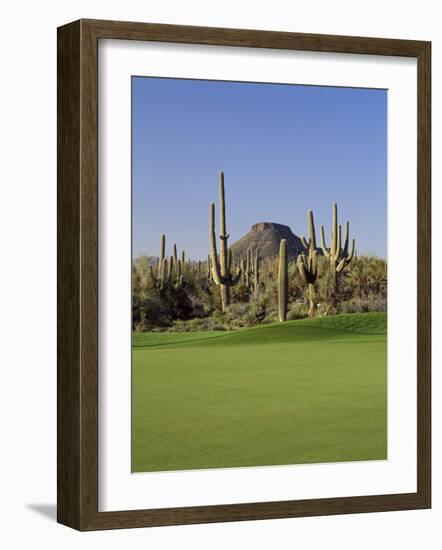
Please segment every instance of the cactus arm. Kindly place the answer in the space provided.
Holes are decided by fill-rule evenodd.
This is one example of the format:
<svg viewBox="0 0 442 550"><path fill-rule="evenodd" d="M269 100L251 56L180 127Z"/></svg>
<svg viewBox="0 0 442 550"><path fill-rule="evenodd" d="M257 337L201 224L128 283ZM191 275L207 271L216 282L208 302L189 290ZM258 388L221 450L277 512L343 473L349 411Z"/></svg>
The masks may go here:
<svg viewBox="0 0 442 550"><path fill-rule="evenodd" d="M321 242L321 247L323 252L326 257L330 257L330 253L328 249L327 248L325 240L324 226L322 225L320 226Z"/></svg>
<svg viewBox="0 0 442 550"><path fill-rule="evenodd" d="M303 247L306 249L310 248L309 247L309 244L306 239L305 236L302 236L300 239Z"/></svg>
<svg viewBox="0 0 442 550"><path fill-rule="evenodd" d="M174 261L173 256L170 256L169 260L168 269L168 281L172 277L174 265Z"/></svg>
<svg viewBox="0 0 442 550"><path fill-rule="evenodd" d="M219 188L220 212L220 238L227 240L229 236L226 232L226 221L225 200L224 177L224 173L220 171Z"/></svg>
<svg viewBox="0 0 442 550"><path fill-rule="evenodd" d="M306 259L304 254L302 254L298 256L297 264L299 272L304 282L308 282L307 280L307 276L305 263Z"/></svg>
<svg viewBox="0 0 442 550"><path fill-rule="evenodd" d="M355 239L352 239L352 245L350 253L347 257L347 263L350 263L352 260L354 256L355 252Z"/></svg>
<svg viewBox="0 0 442 550"><path fill-rule="evenodd" d="M337 251L340 247L337 246L338 227L338 221L337 204L333 202L333 212L332 231L332 235L331 239L332 241L331 248L330 252L331 252L332 257L335 257Z"/></svg>
<svg viewBox="0 0 442 550"><path fill-rule="evenodd" d="M346 259L345 257L341 259L339 263L336 267L336 272L339 273L343 270L346 265Z"/></svg>
<svg viewBox="0 0 442 550"><path fill-rule="evenodd" d="M316 253L311 253L313 254L309 254L308 258L303 254L298 257L297 265L300 274L304 282L309 284L313 284L317 277L317 270Z"/></svg>
<svg viewBox="0 0 442 550"><path fill-rule="evenodd" d="M354 256L355 248L355 239L352 240L352 245L351 249L350 254L343 257L336 269L338 273L342 271L346 266L350 264Z"/></svg>
<svg viewBox="0 0 442 550"><path fill-rule="evenodd" d="M309 254L308 261L308 271L311 273L313 273L314 261L313 255Z"/></svg>
<svg viewBox="0 0 442 550"><path fill-rule="evenodd" d="M347 256L348 254L349 234L349 222L347 219L345 226L344 242L343 249L343 256Z"/></svg>
<svg viewBox="0 0 442 550"><path fill-rule="evenodd" d="M236 274L235 276L231 277L230 284L231 286L235 286L241 279L242 273L241 269L239 269Z"/></svg>
<svg viewBox="0 0 442 550"><path fill-rule="evenodd" d="M173 249L173 254L174 264L177 265L178 263L177 246L174 242Z"/></svg>
<svg viewBox="0 0 442 550"><path fill-rule="evenodd" d="M340 224L338 225L337 234L335 240L335 251L333 257L334 262L339 261L339 260L341 253L341 226Z"/></svg>
<svg viewBox="0 0 442 550"><path fill-rule="evenodd" d="M309 246L312 250L316 250L316 237L314 223L313 211L310 209L308 212L308 217L309 239Z"/></svg>
<svg viewBox="0 0 442 550"><path fill-rule="evenodd" d="M317 255L315 251L314 258L313 274L315 281L318 277L318 266Z"/></svg>
<svg viewBox="0 0 442 550"><path fill-rule="evenodd" d="M220 285L221 283L221 275L218 261L218 257L216 245L216 240L214 224L215 222L215 204L211 202L210 209L210 228L209 232L210 248L210 253L212 276L215 284Z"/></svg>
<svg viewBox="0 0 442 550"><path fill-rule="evenodd" d="M336 269L338 273L343 270L346 266L350 264L353 258L354 254L355 243L355 239L353 239L352 242L352 246L350 254L348 256L344 256L341 260Z"/></svg>

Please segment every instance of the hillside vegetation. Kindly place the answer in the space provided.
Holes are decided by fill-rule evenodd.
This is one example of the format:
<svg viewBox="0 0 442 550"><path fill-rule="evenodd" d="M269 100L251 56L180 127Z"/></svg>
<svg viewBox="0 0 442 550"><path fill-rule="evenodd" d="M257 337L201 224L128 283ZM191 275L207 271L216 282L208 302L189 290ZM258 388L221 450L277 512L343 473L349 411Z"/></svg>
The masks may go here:
<svg viewBox="0 0 442 550"><path fill-rule="evenodd" d="M295 235L288 226L271 222L254 223L249 233L232 245L227 244L230 236L227 230L227 212L224 175L221 171L219 182L219 229L216 229L216 206L213 201L209 207L209 243L207 260L190 261L186 251L179 252L176 244L167 252L166 234L161 235L158 258L143 256L134 260L132 272L132 311L133 329L137 331L165 330L178 331L211 331L249 327L271 322L354 312L385 311L387 296L387 263L379 258L362 256L358 258L356 252L356 238L350 239L350 222L339 223L337 203L333 203L330 239L327 245L324 225L320 225L320 248L317 243L313 209L307 211L308 238Z"/></svg>

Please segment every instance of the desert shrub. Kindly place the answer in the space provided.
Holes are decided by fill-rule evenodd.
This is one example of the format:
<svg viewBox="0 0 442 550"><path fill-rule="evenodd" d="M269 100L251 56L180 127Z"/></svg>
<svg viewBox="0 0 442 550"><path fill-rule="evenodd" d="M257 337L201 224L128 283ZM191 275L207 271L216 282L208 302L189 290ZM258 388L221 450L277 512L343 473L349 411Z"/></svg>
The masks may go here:
<svg viewBox="0 0 442 550"><path fill-rule="evenodd" d="M172 283L159 290L156 278L156 258L143 256L134 260L132 270L133 330L230 330L278 321L278 258L263 258L260 270L260 287L257 297L241 282L231 289L231 303L226 312L221 312L220 288L208 280L205 261L198 269L198 262L187 262L183 271L184 285L179 289ZM387 263L380 258L363 256L357 258L340 274L338 304L334 304L334 275L330 270L329 258L318 256L319 277L315 285L318 304L317 315L332 315L341 312L385 311L387 306ZM307 285L302 281L295 262L291 260L289 265L288 320L303 318L307 316ZM153 266L153 278L150 272Z"/></svg>
<svg viewBox="0 0 442 550"><path fill-rule="evenodd" d="M360 307L356 303L354 299L350 299L352 300L347 300L340 303L339 306L339 313L357 313L361 311Z"/></svg>
<svg viewBox="0 0 442 550"><path fill-rule="evenodd" d="M173 312L169 304L158 295L152 295L142 296L139 302L133 305L133 323L138 325L149 326L153 325L164 326L168 326L173 316Z"/></svg>
<svg viewBox="0 0 442 550"><path fill-rule="evenodd" d="M344 301L339 304L339 313L359 313L372 312L387 311L387 302L386 297L379 295L375 295L371 294L363 298L353 298L353 299Z"/></svg>
<svg viewBox="0 0 442 550"><path fill-rule="evenodd" d="M297 302L299 303L295 303L291 304L287 313L287 320L293 320L302 319L308 317L308 310L306 304Z"/></svg>
<svg viewBox="0 0 442 550"><path fill-rule="evenodd" d="M239 283L231 289L231 298L233 303L245 303L249 301L251 297L251 292L244 283Z"/></svg>
<svg viewBox="0 0 442 550"><path fill-rule="evenodd" d="M317 316L323 316L336 315L338 312L337 308L330 302L325 301L323 302L319 302L317 308Z"/></svg>
<svg viewBox="0 0 442 550"><path fill-rule="evenodd" d="M266 311L265 304L264 300L258 300L258 301L251 303L248 308L244 316L245 326L250 327L262 324L266 316Z"/></svg>
<svg viewBox="0 0 442 550"><path fill-rule="evenodd" d="M378 312L379 311L387 311L387 296L385 295L376 294L371 296L370 301L370 311Z"/></svg>

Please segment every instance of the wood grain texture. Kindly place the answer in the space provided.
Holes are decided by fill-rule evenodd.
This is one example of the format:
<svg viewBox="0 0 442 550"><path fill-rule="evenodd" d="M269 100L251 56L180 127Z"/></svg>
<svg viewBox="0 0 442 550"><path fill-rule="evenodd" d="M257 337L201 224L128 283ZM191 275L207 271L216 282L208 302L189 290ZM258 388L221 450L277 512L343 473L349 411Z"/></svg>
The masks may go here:
<svg viewBox="0 0 442 550"><path fill-rule="evenodd" d="M80 23L76 22L58 32L57 100L58 104L57 129L58 134L57 169L57 325L57 517L59 522L75 527L79 526L79 511L81 498L80 487L80 450L79 427L81 410L80 391L80 305L79 301L80 285L80 144Z"/></svg>
<svg viewBox="0 0 442 550"><path fill-rule="evenodd" d="M431 324L430 235L431 97L430 90L431 50L429 42L322 35L91 20L79 20L58 29L58 276L58 459L58 522L80 530L89 530L278 518L428 508L431 504L431 369L430 364ZM306 500L111 512L98 512L98 122L98 40L103 38L326 52L417 57L418 66L418 252L418 446L417 493Z"/></svg>
<svg viewBox="0 0 442 550"><path fill-rule="evenodd" d="M417 218L418 230L417 253L417 316L417 366L418 370L417 381L417 401L418 491L431 507L431 44L426 42L418 58L418 132L417 155Z"/></svg>

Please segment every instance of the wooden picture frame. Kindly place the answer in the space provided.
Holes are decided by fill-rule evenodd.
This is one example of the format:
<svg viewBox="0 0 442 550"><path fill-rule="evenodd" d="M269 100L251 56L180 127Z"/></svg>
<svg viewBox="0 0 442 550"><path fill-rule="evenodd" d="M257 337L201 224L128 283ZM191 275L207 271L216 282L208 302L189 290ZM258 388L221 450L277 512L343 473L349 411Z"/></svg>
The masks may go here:
<svg viewBox="0 0 442 550"><path fill-rule="evenodd" d="M430 80L431 46L429 42L387 39L228 29L95 20L80 20L58 28L58 460L58 522L79 530L91 530L232 521L429 508L431 504L430 335L431 282L430 255L431 84ZM98 41L102 38L290 50L413 57L417 59L418 75L418 140L417 147L418 169L418 236L417 259L418 278L417 361L417 493L411 493L222 505L106 512L98 512L98 185L98 53Z"/></svg>

